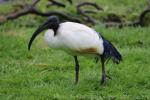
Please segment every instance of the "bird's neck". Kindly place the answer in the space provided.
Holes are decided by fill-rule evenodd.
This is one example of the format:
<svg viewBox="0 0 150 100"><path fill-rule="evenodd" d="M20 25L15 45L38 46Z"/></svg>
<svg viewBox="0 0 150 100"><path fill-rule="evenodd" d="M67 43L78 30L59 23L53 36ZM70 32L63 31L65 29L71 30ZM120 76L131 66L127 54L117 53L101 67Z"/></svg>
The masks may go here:
<svg viewBox="0 0 150 100"><path fill-rule="evenodd" d="M48 29L45 33L45 41L48 45L48 46L52 48L56 48L57 50L58 47L57 38L58 37L54 35L54 30L50 29Z"/></svg>

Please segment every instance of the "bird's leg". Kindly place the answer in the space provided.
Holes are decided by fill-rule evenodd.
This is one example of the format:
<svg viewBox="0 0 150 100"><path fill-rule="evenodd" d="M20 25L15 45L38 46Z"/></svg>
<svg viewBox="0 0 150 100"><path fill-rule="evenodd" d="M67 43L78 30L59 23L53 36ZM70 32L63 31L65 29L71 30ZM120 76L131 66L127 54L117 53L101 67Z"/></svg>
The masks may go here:
<svg viewBox="0 0 150 100"><path fill-rule="evenodd" d="M102 75L101 84L104 84L106 82L106 78L112 79L111 78L111 77L106 74L105 67L105 63L104 58L105 57L101 56L101 60L102 68Z"/></svg>
<svg viewBox="0 0 150 100"><path fill-rule="evenodd" d="M106 78L107 76L105 71L104 58L105 57L101 56L101 60L102 68L102 73L101 84L104 84L106 82Z"/></svg>
<svg viewBox="0 0 150 100"><path fill-rule="evenodd" d="M104 83L106 80L106 75L104 62L104 58L102 57L101 57L102 69L102 75L101 84L105 84Z"/></svg>
<svg viewBox="0 0 150 100"><path fill-rule="evenodd" d="M78 56L74 56L75 62L75 75L76 73L75 78L75 84L77 84L79 79L79 65L77 57Z"/></svg>

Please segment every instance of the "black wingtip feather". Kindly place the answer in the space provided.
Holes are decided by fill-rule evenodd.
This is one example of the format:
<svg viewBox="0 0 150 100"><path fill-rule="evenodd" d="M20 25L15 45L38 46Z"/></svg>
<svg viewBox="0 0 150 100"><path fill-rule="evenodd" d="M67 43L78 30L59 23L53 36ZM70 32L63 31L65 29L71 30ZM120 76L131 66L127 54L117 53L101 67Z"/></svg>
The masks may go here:
<svg viewBox="0 0 150 100"><path fill-rule="evenodd" d="M118 50L113 46L114 45L110 43L112 42L110 42L107 40L106 40L102 37L103 38L104 52L103 54L105 61L109 60L111 58L112 59L114 63L119 64L120 62L121 60L122 62L122 57Z"/></svg>

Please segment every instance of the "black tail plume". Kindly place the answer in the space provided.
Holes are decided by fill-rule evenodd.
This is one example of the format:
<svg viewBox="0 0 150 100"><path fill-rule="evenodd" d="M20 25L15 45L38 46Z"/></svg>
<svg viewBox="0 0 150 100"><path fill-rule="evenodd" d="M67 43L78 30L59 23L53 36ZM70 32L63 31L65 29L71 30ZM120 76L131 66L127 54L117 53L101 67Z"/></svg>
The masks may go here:
<svg viewBox="0 0 150 100"><path fill-rule="evenodd" d="M122 62L122 57L120 53L118 51L113 45L114 44L110 44L112 43L102 37L104 42L103 43L104 47L104 51L103 56L105 60L106 61L110 61L108 60L112 59L114 63L119 64L120 62L121 60Z"/></svg>

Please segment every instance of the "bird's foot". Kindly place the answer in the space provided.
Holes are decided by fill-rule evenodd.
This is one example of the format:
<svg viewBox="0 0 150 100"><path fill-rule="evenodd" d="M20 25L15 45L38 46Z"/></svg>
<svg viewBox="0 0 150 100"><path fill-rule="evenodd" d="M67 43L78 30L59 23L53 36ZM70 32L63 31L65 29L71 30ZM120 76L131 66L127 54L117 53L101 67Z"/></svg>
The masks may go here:
<svg viewBox="0 0 150 100"><path fill-rule="evenodd" d="M111 79L111 77L105 74L103 74L102 77L101 81L101 85L107 84L106 83L107 78L110 79Z"/></svg>
<svg viewBox="0 0 150 100"><path fill-rule="evenodd" d="M113 79L108 75L105 76L109 79Z"/></svg>

